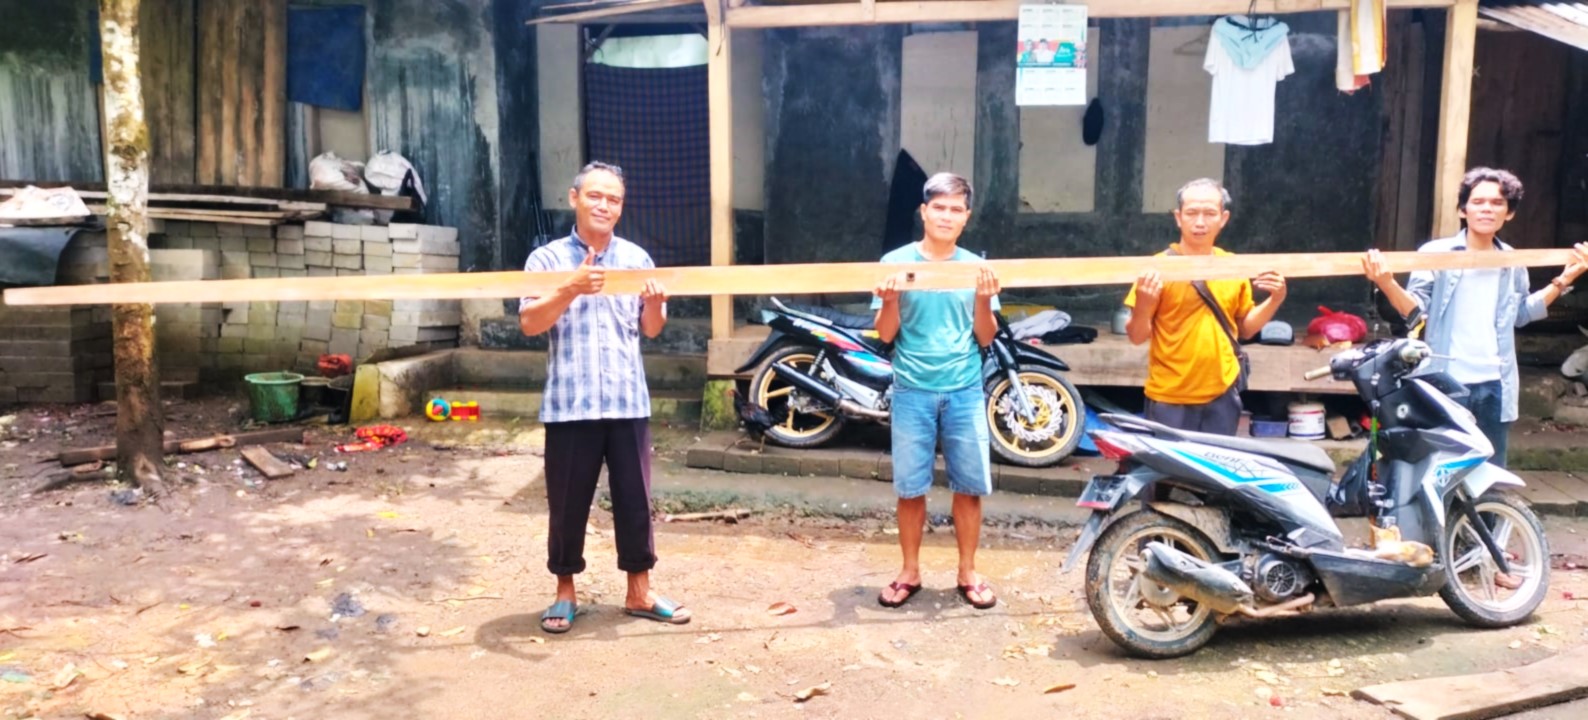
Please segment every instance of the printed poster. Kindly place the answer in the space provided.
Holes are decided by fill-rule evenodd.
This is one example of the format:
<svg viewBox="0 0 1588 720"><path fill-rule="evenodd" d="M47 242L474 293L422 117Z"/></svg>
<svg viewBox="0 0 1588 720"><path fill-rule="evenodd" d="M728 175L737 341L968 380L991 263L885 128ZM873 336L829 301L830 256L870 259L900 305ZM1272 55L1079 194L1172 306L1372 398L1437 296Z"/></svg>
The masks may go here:
<svg viewBox="0 0 1588 720"><path fill-rule="evenodd" d="M1063 105L1085 105L1087 81L1087 8L1083 5L1022 5L1019 12L1018 32L1016 104L1022 106Z"/></svg>

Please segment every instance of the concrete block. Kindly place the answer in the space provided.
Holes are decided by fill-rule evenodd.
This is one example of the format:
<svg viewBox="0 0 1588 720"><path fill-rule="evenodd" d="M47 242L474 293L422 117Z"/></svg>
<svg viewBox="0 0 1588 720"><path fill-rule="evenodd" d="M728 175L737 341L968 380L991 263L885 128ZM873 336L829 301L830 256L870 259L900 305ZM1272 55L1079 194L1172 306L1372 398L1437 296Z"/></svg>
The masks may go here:
<svg viewBox="0 0 1588 720"><path fill-rule="evenodd" d="M226 238L245 238L247 236L244 230L244 226L230 223L216 223L216 230L219 237Z"/></svg>
<svg viewBox="0 0 1588 720"><path fill-rule="evenodd" d="M328 237L306 237L304 240L304 247L306 251L326 252L327 253L333 252L334 246L334 240Z"/></svg>
<svg viewBox="0 0 1588 720"><path fill-rule="evenodd" d="M190 249L194 247L194 238L183 236L165 236L164 244L167 248L176 249Z"/></svg>
<svg viewBox="0 0 1588 720"><path fill-rule="evenodd" d="M364 276L364 272L360 269L336 268L335 272L337 276L354 277L360 277Z"/></svg>
<svg viewBox="0 0 1588 720"><path fill-rule="evenodd" d="M363 243L363 248L366 258L371 257L379 257L390 258L393 254L392 246L388 241L382 240L371 241L366 239Z"/></svg>
<svg viewBox="0 0 1588 720"><path fill-rule="evenodd" d="M335 329L349 329L356 330L362 327L362 320L363 316L361 312L335 312L332 316L331 327Z"/></svg>
<svg viewBox="0 0 1588 720"><path fill-rule="evenodd" d="M336 239L359 240L362 238L362 226L341 224L332 224L332 237Z"/></svg>
<svg viewBox="0 0 1588 720"><path fill-rule="evenodd" d="M306 277L308 274L306 268L277 268L280 277L284 278L289 277Z"/></svg>
<svg viewBox="0 0 1588 720"><path fill-rule="evenodd" d="M220 239L215 237L194 237L190 238L193 248L196 249L211 251L220 251Z"/></svg>
<svg viewBox="0 0 1588 720"><path fill-rule="evenodd" d="M222 266L232 265L251 266L251 254L245 251L223 251L220 253Z"/></svg>
<svg viewBox="0 0 1588 720"><path fill-rule="evenodd" d="M293 326L282 325L278 323L276 327L275 338L279 341L284 341L289 340L293 342L289 349L295 353L297 347L296 343L301 339L301 332L303 328L301 325Z"/></svg>
<svg viewBox="0 0 1588 720"><path fill-rule="evenodd" d="M273 278L280 277L280 269L273 267L255 267L253 270L254 277L259 278Z"/></svg>
<svg viewBox="0 0 1588 720"><path fill-rule="evenodd" d="M245 340L244 351L247 354L269 354L274 352L277 346L277 342L274 338L266 339L257 339L251 338Z"/></svg>
<svg viewBox="0 0 1588 720"><path fill-rule="evenodd" d="M216 352L221 353L239 353L243 352L245 342L246 338L240 337L233 337L223 336L217 340Z"/></svg>
<svg viewBox="0 0 1588 720"><path fill-rule="evenodd" d="M378 315L389 318L393 311L394 300L363 300L365 314L374 315Z"/></svg>
<svg viewBox="0 0 1588 720"><path fill-rule="evenodd" d="M273 252L250 252L250 265L256 268L273 268L278 267L278 258L280 257Z"/></svg>
<svg viewBox="0 0 1588 720"><path fill-rule="evenodd" d="M303 232L305 237L329 238L333 236L333 224L328 222L320 221L307 221L303 227Z"/></svg>
<svg viewBox="0 0 1588 720"><path fill-rule="evenodd" d="M243 338L248 336L250 326L243 324L228 324L221 327L221 339L234 338Z"/></svg>
<svg viewBox="0 0 1588 720"><path fill-rule="evenodd" d="M247 331L246 338L258 340L272 340L276 339L276 329L274 324L266 325L253 324L246 327Z"/></svg>
<svg viewBox="0 0 1588 720"><path fill-rule="evenodd" d="M359 330L335 329L331 334L328 347L330 353L354 355L358 352Z"/></svg>
<svg viewBox="0 0 1588 720"><path fill-rule="evenodd" d="M420 226L418 241L421 254L434 254L455 256L459 254L458 232L456 228L440 226Z"/></svg>
<svg viewBox="0 0 1588 720"><path fill-rule="evenodd" d="M360 237L367 245L371 243L378 243L389 247L389 239L388 228L374 225L360 226Z"/></svg>
<svg viewBox="0 0 1588 720"><path fill-rule="evenodd" d="M342 255L363 255L363 246L362 242L355 239L335 239L332 244L334 253Z"/></svg>
<svg viewBox="0 0 1588 720"><path fill-rule="evenodd" d="M425 270L433 272L457 272L459 258L455 256L433 255L421 255L420 267Z"/></svg>
<svg viewBox="0 0 1588 720"><path fill-rule="evenodd" d="M223 279L250 279L252 276L252 269L246 265L222 265L220 277Z"/></svg>
<svg viewBox="0 0 1588 720"><path fill-rule="evenodd" d="M383 332L387 331L391 326L391 318L378 315L366 314L363 315L362 328L368 330L379 330Z"/></svg>
<svg viewBox="0 0 1588 720"><path fill-rule="evenodd" d="M409 269L416 270L420 269L422 256L415 254L396 254L391 258L394 269Z"/></svg>
<svg viewBox="0 0 1588 720"><path fill-rule="evenodd" d="M367 275L391 275L394 269L391 257L367 256L364 259L364 269Z"/></svg>
<svg viewBox="0 0 1588 720"><path fill-rule="evenodd" d="M380 380L379 396L380 400L379 417L386 419L402 418L422 411L431 391L455 385L449 351L439 351L417 356L384 362L378 365Z"/></svg>
<svg viewBox="0 0 1588 720"><path fill-rule="evenodd" d="M363 266L363 259L362 255L348 255L338 254L333 256L333 266L339 270L347 270L354 271L361 270ZM355 272L346 274L361 274Z"/></svg>
<svg viewBox="0 0 1588 720"><path fill-rule="evenodd" d="M276 267L283 269L289 269L302 270L306 269L306 255L300 254L295 255L291 254L282 254L278 255L272 255L276 262Z"/></svg>
<svg viewBox="0 0 1588 720"><path fill-rule="evenodd" d="M384 346L388 342L389 336L385 329L375 329L365 328L360 330L360 339L361 343L380 346Z"/></svg>
<svg viewBox="0 0 1588 720"><path fill-rule="evenodd" d="M276 301L253 301L247 304L252 312L269 316L273 316L280 310L280 303Z"/></svg>
<svg viewBox="0 0 1588 720"><path fill-rule="evenodd" d="M395 239L391 242L394 254L418 255L421 254L419 241L417 238L400 240Z"/></svg>
<svg viewBox="0 0 1588 720"><path fill-rule="evenodd" d="M289 224L276 226L276 236L278 240L285 240L300 241L304 239L305 235L305 229L303 225Z"/></svg>
<svg viewBox="0 0 1588 720"><path fill-rule="evenodd" d="M190 222L187 227L187 234L195 238L214 238L218 237L218 231L215 223L207 222Z"/></svg>
<svg viewBox="0 0 1588 720"><path fill-rule="evenodd" d="M278 314L288 314L302 316L308 312L308 301L279 301L277 310Z"/></svg>
<svg viewBox="0 0 1588 720"><path fill-rule="evenodd" d="M462 315L460 311L438 310L417 312L393 312L391 321L394 326L403 325L419 327L448 326L455 326L461 323Z"/></svg>
<svg viewBox="0 0 1588 720"><path fill-rule="evenodd" d="M305 242L301 239L284 239L278 238L275 242L275 252L284 255L302 255L305 251Z"/></svg>
<svg viewBox="0 0 1588 720"><path fill-rule="evenodd" d="M274 227L269 225L251 225L243 225L245 236L251 238L267 238L274 239Z"/></svg>
<svg viewBox="0 0 1588 720"><path fill-rule="evenodd" d="M248 244L246 238L238 237L223 237L218 238L220 249L224 252L248 252Z"/></svg>
<svg viewBox="0 0 1588 720"><path fill-rule="evenodd" d="M302 315L298 315L278 314L276 324L278 329L285 328L292 328L295 332L300 330L306 326L306 317Z"/></svg>
<svg viewBox="0 0 1588 720"><path fill-rule="evenodd" d="M165 227L165 234L170 237L191 237L190 228L191 223L187 221L181 221L171 220L166 222Z"/></svg>
<svg viewBox="0 0 1588 720"><path fill-rule="evenodd" d="M416 240L419 236L419 231L420 225L415 224L397 223L393 223L388 226L388 235L390 239L395 240L403 239L410 240Z"/></svg>
<svg viewBox="0 0 1588 720"><path fill-rule="evenodd" d="M308 311L323 310L334 310L337 301L333 300L309 300L306 304Z"/></svg>
<svg viewBox="0 0 1588 720"><path fill-rule="evenodd" d="M249 252L254 253L272 253L276 252L277 242L272 238L252 237L247 239L247 244Z"/></svg>
<svg viewBox="0 0 1588 720"><path fill-rule="evenodd" d="M461 301L449 299L403 299L391 301L393 312L411 312L448 311L461 312Z"/></svg>
<svg viewBox="0 0 1588 720"><path fill-rule="evenodd" d="M311 340L324 341L329 341L332 336L333 330L330 324L319 325L307 322L301 330L300 337L305 341Z"/></svg>
<svg viewBox="0 0 1588 720"><path fill-rule="evenodd" d="M329 340L305 338L300 341L300 352L313 355L317 358L319 355L326 354L329 350Z"/></svg>
<svg viewBox="0 0 1588 720"><path fill-rule="evenodd" d="M307 250L303 256L305 265L309 267L331 268L334 267L334 256L331 252Z"/></svg>
<svg viewBox="0 0 1588 720"><path fill-rule="evenodd" d="M308 267L307 272L309 277L337 276L338 273L336 269L328 267Z"/></svg>

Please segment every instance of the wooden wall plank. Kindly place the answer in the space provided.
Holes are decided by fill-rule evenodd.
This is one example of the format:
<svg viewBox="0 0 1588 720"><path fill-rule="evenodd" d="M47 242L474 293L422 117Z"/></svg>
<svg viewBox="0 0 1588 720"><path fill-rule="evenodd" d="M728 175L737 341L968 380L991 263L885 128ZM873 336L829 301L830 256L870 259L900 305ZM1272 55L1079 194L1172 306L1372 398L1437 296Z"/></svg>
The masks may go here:
<svg viewBox="0 0 1588 720"><path fill-rule="evenodd" d="M261 103L261 135L258 178L260 186L282 185L285 181L286 147L286 113L287 3L280 1L265 4L262 10L264 15L263 76Z"/></svg>
<svg viewBox="0 0 1588 720"><path fill-rule="evenodd" d="M1557 190L1566 132L1567 71L1574 48L1531 33L1480 31L1475 54L1475 65L1479 70L1474 80L1467 165L1506 168L1521 178L1527 191L1516 218L1507 224L1501 237L1516 247L1556 247L1559 194Z"/></svg>
<svg viewBox="0 0 1588 720"><path fill-rule="evenodd" d="M1457 203L1460 179L1465 174L1474 67L1478 0L1458 0L1448 12L1444 51L1443 82L1434 184L1433 232L1436 237L1454 235L1460 228Z"/></svg>
<svg viewBox="0 0 1588 720"><path fill-rule="evenodd" d="M188 184L194 183L196 158L195 93L195 0L143 0L140 22L143 96L150 141L150 182Z"/></svg>
<svg viewBox="0 0 1588 720"><path fill-rule="evenodd" d="M199 4L200 21L198 90L199 142L198 183L252 187L283 185L285 178L285 26L286 0L202 0Z"/></svg>

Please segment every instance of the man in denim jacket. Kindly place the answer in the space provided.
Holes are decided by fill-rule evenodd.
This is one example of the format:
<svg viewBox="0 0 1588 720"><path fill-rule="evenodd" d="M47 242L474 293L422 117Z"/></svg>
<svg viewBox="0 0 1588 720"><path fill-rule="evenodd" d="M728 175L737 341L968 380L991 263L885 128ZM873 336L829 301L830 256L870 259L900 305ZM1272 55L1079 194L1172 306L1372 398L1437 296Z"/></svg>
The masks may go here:
<svg viewBox="0 0 1588 720"><path fill-rule="evenodd" d="M1509 425L1518 418L1519 377L1515 352L1514 329L1545 317L1548 305L1562 296L1588 267L1588 244L1577 244L1574 261L1545 288L1529 294L1528 270L1524 267L1414 272L1406 288L1399 285L1376 250L1369 251L1363 260L1364 271L1404 317L1421 308L1426 314L1425 338L1435 352L1430 371L1445 371L1468 388L1469 396L1459 401L1476 416L1477 423L1495 448L1491 463L1505 467ZM1514 217L1524 192L1521 181L1509 171L1478 167L1465 174L1457 197L1463 230L1455 236L1432 241L1419 248L1419 252L1476 251L1509 251L1513 248L1498 238L1499 229Z"/></svg>

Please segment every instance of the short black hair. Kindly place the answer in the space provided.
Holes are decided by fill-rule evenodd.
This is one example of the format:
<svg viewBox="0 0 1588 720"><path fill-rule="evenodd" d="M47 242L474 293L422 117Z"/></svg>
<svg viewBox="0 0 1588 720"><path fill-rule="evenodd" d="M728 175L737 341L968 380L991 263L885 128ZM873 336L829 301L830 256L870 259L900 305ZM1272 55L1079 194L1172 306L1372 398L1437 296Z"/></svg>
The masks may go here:
<svg viewBox="0 0 1588 720"><path fill-rule="evenodd" d="M590 173L596 171L604 171L613 174L626 187L626 180L621 167L613 164L597 161L592 161L581 168L574 178L571 187L576 191L582 189L584 178Z"/></svg>
<svg viewBox="0 0 1588 720"><path fill-rule="evenodd" d="M1467 204L1474 189L1479 185L1486 182L1493 182L1499 185L1502 196L1506 199L1509 211L1516 212L1525 192L1523 184L1517 176L1507 170L1484 167L1477 167L1468 171L1463 177L1458 194L1458 208L1464 209Z"/></svg>

